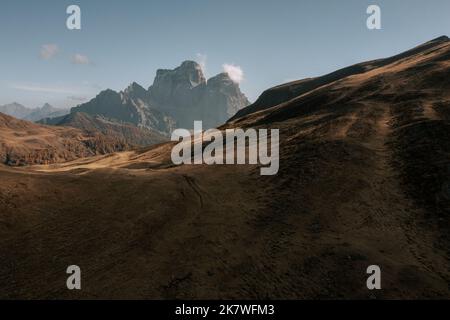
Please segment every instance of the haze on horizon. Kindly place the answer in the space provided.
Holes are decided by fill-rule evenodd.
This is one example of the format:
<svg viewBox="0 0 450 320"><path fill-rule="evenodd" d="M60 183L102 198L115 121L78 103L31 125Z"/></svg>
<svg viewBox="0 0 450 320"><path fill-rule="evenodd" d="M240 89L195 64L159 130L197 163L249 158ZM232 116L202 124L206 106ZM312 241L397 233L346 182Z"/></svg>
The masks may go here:
<svg viewBox="0 0 450 320"><path fill-rule="evenodd" d="M445 0L377 1L356 0L334 1L314 1L282 0L278 1L238 0L216 1L201 0L145 1L65 1L52 0L32 1L19 0L2 2L0 14L0 39L3 44L0 83L0 105L16 101L28 107L38 107L48 102L54 106L63 108L72 107L90 99L103 89L121 90L135 81L147 88L152 82L158 68L176 68L183 60L195 60L201 64L208 78L226 69L236 73L243 92L253 101L267 88L288 81L321 75L358 62L390 56L442 35L450 35L450 2ZM80 5L82 12L82 31L71 31L66 28L66 7L72 4ZM382 12L382 30L367 30L366 25L366 8L371 4L380 5Z"/></svg>

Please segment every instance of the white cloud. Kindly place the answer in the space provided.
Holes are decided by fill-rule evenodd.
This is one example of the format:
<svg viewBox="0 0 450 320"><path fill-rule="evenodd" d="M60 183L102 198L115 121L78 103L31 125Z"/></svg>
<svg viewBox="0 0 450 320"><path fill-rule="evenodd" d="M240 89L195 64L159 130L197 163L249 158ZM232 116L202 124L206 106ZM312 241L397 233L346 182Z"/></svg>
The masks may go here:
<svg viewBox="0 0 450 320"><path fill-rule="evenodd" d="M54 44L45 44L41 46L40 53L40 57L43 59L48 60L52 58L59 52L59 48L58 45Z"/></svg>
<svg viewBox="0 0 450 320"><path fill-rule="evenodd" d="M90 89L101 90L103 89L103 86L96 83L91 83L90 81L86 81L86 80L82 82L83 86L89 87Z"/></svg>
<svg viewBox="0 0 450 320"><path fill-rule="evenodd" d="M86 101L87 99L87 97L83 96L68 96L67 98L70 100L80 102Z"/></svg>
<svg viewBox="0 0 450 320"><path fill-rule="evenodd" d="M223 69L229 76L233 82L238 83L242 82L242 81L244 78L244 73L241 67L233 64L223 64Z"/></svg>
<svg viewBox="0 0 450 320"><path fill-rule="evenodd" d="M33 92L52 93L71 93L74 91L67 88L57 87L49 87L37 85L31 84L33 85L18 85L14 84L10 86L10 87L14 89L25 91Z"/></svg>
<svg viewBox="0 0 450 320"><path fill-rule="evenodd" d="M82 65L86 65L91 64L90 60L87 56L77 53L78 54L74 54L71 58L72 63L75 64Z"/></svg>

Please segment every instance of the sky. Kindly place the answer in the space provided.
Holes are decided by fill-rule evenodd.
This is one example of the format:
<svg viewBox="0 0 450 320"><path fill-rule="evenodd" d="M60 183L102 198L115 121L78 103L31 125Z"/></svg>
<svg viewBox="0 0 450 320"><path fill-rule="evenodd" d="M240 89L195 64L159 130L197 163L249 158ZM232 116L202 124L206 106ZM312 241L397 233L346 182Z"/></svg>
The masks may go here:
<svg viewBox="0 0 450 320"><path fill-rule="evenodd" d="M442 35L450 35L450 0L381 0L377 1L355 0L160 0L71 0L1 0L0 5L0 105L15 102L36 108L47 102L57 107L72 107L89 100L104 89L124 90L134 80L146 88L152 84L157 68L176 68L183 60L196 60L203 66L206 76L210 77L226 70L232 74L244 93L253 101L266 89L288 81L322 75L358 62L390 56ZM367 7L376 3L381 9L381 30L369 30L366 25ZM66 10L69 5L78 5L81 10L81 30L69 30L66 26L67 15Z"/></svg>

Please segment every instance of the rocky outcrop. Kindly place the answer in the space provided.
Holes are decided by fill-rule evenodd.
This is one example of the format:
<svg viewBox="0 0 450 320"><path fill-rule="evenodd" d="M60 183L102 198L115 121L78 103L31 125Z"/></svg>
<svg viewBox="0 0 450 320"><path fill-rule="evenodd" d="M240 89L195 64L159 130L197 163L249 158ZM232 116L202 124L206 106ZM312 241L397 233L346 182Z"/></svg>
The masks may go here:
<svg viewBox="0 0 450 320"><path fill-rule="evenodd" d="M204 124L207 127L215 127L225 122L242 108L250 104L250 103L244 94L240 90L239 86L231 80L227 73L222 73L209 79L206 88L203 94L203 106ZM211 106L214 106L215 110L211 110Z"/></svg>
<svg viewBox="0 0 450 320"><path fill-rule="evenodd" d="M163 112L167 113L177 120L177 126L185 128L192 128L193 120L203 120L203 128L210 128L218 126L226 121L240 109L248 105L249 101L241 91L238 84L234 83L226 73L222 73L206 80L199 64L193 61L184 61L181 66L173 70L158 70L153 85L148 89L150 103Z"/></svg>
<svg viewBox="0 0 450 320"><path fill-rule="evenodd" d="M77 107L71 109L71 113L83 112L92 115L100 115L106 118L114 121L130 123L138 127L143 127L149 129L155 130L161 133L166 133L172 130L175 121L155 108L150 107L146 100L146 96L140 96L141 92L140 88L144 89L136 84L131 84L125 91L117 92L110 89L103 91L90 101Z"/></svg>
<svg viewBox="0 0 450 320"><path fill-rule="evenodd" d="M178 67L173 70L161 69L158 70L152 86L151 85L148 91L149 99L154 103L161 108L168 106L168 107L185 105L186 106L192 105L195 101L195 94L193 94L193 89L201 85L206 85L206 80L202 72L200 65L193 61L185 61Z"/></svg>

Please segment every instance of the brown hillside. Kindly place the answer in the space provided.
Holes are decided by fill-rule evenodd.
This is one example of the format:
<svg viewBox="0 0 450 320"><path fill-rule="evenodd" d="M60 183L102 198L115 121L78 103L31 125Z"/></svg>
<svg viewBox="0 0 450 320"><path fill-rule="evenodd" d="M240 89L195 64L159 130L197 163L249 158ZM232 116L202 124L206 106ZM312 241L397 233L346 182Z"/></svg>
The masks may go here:
<svg viewBox="0 0 450 320"><path fill-rule="evenodd" d="M258 166L242 165L211 166L203 165L172 166L170 159L171 144L167 143L143 150L89 158L62 164L38 166L23 169L0 167L0 227L1 233L0 298L151 298L247 299L376 298L392 299L409 298L450 298L450 228L449 224L450 196L450 41L440 38L394 58L361 64L356 72L345 72L300 90L309 80L283 85L296 92L280 98L267 93L261 108L235 118L222 127L280 128L280 170L276 176L260 176ZM75 292L65 289L66 267L72 264L78 264L83 270L83 290ZM382 290L370 291L366 288L367 266L380 265L382 272Z"/></svg>
<svg viewBox="0 0 450 320"><path fill-rule="evenodd" d="M88 132L73 128L67 127L53 127L40 125L30 122L14 118L0 113L0 162L4 164L13 166L35 164L45 164L73 160L78 158L126 150L131 146L125 141L127 140L96 132Z"/></svg>

